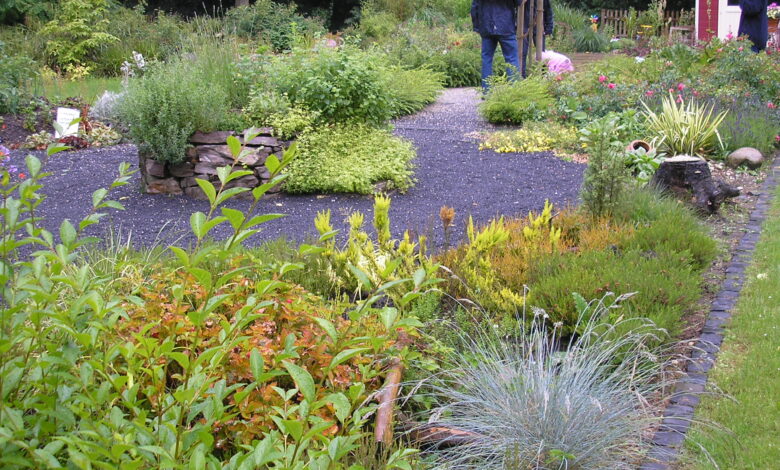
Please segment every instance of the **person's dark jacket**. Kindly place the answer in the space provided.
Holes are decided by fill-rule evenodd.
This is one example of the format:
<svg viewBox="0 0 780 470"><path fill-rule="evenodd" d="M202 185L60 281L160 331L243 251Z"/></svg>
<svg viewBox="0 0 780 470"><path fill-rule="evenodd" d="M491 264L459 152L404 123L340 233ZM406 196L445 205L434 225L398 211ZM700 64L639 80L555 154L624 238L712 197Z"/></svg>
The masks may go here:
<svg viewBox="0 0 780 470"><path fill-rule="evenodd" d="M742 10L740 20L738 32L738 36L747 35L754 45L752 49L757 52L761 50L765 49L768 38L768 18L767 14L768 0L739 0L739 5Z"/></svg>
<svg viewBox="0 0 780 470"><path fill-rule="evenodd" d="M516 34L517 22L517 9L520 4L520 0L472 0L471 12L473 29L483 36L500 36ZM548 35L553 33L553 12L549 0L544 0L544 33ZM532 0L526 0L524 19L525 30L529 30L532 14Z"/></svg>

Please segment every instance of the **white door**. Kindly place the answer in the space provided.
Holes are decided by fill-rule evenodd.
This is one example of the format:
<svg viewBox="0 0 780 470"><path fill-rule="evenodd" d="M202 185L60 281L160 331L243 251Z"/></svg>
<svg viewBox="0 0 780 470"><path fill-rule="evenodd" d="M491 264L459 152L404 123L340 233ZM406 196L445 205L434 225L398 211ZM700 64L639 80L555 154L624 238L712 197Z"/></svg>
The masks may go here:
<svg viewBox="0 0 780 470"><path fill-rule="evenodd" d="M719 0L719 6L718 31L718 37L725 38L730 34L734 37L737 36L741 11L737 0Z"/></svg>

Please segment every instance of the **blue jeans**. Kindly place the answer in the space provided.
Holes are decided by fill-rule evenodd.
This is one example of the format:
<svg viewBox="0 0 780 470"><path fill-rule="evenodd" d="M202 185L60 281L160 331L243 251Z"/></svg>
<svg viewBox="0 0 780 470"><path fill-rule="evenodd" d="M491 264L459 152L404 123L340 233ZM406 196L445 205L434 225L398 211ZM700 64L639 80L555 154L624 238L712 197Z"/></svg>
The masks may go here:
<svg viewBox="0 0 780 470"><path fill-rule="evenodd" d="M518 71L522 71L519 63L518 46L516 36L512 34L504 36L482 36L482 86L485 91L488 87L487 80L493 71L493 59L497 45L500 44L503 56L507 65L507 74L511 76Z"/></svg>

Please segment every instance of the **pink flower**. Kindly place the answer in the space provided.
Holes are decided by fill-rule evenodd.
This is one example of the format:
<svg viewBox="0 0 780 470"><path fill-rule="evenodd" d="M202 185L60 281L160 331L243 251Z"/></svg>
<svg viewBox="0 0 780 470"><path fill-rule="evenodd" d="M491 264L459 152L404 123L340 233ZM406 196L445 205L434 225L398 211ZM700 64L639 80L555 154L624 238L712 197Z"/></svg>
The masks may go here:
<svg viewBox="0 0 780 470"><path fill-rule="evenodd" d="M616 84L614 83L610 83L606 86L610 89L614 89L616 86Z"/></svg>
<svg viewBox="0 0 780 470"><path fill-rule="evenodd" d="M732 33L728 33L726 36L726 39L729 40L733 39L733 37L734 37Z"/></svg>
<svg viewBox="0 0 780 470"><path fill-rule="evenodd" d="M744 49L744 47L740 46L738 49L739 52L742 52Z"/></svg>
<svg viewBox="0 0 780 470"><path fill-rule="evenodd" d="M654 91L652 90L647 90L645 94L647 95L645 96L652 97L654 95Z"/></svg>
<svg viewBox="0 0 780 470"><path fill-rule="evenodd" d="M772 102L768 102L767 105L768 108L770 109L774 109L778 106Z"/></svg>
<svg viewBox="0 0 780 470"><path fill-rule="evenodd" d="M722 53L723 51L723 49L722 48L718 48L717 51L718 53Z"/></svg>
<svg viewBox="0 0 780 470"><path fill-rule="evenodd" d="M604 83L607 79L608 78L604 75L600 75L598 79L600 83Z"/></svg>
<svg viewBox="0 0 780 470"><path fill-rule="evenodd" d="M683 91L686 87L687 86L683 83L679 83L677 86L677 88L679 91Z"/></svg>
<svg viewBox="0 0 780 470"><path fill-rule="evenodd" d="M678 103L682 103L683 101L682 95L680 95L678 94L676 101Z"/></svg>
<svg viewBox="0 0 780 470"><path fill-rule="evenodd" d="M691 93L696 97L697 97L701 94L697 91L695 90Z"/></svg>
<svg viewBox="0 0 780 470"><path fill-rule="evenodd" d="M776 142L780 142L780 134L779 134L775 136L775 140Z"/></svg>

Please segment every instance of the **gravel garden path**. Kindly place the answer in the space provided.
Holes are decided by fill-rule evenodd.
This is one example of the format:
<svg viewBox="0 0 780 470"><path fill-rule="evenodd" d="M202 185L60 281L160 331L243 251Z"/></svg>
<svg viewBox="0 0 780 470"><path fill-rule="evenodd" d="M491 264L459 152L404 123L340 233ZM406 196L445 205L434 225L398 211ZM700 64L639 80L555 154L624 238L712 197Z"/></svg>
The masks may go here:
<svg viewBox="0 0 780 470"><path fill-rule="evenodd" d="M528 211L541 209L546 198L559 207L575 203L585 165L560 160L549 153L523 154L498 154L491 151L480 151L473 133L491 128L476 112L479 98L474 89L447 89L436 102L417 114L397 121L395 134L413 141L418 150L415 186L404 194L392 194L391 216L393 235L399 237L404 229L427 235L439 246L444 237L438 215L442 205L453 207L456 213L453 241L464 237L466 221L471 214L479 225L498 215L525 215ZM59 153L44 166L51 175L45 178L45 192L49 197L41 207L46 227L55 231L63 219L80 220L91 209L91 194L95 189L108 186L117 173L118 164L126 161L137 167L137 151L133 145L121 145L116 147ZM207 203L183 197L145 195L139 192L139 176L135 173L130 184L114 191L112 195L124 205L126 210L112 212L94 229L99 236L109 227L119 228L125 236L131 235L134 244L168 243L189 233L189 217L192 212L207 209ZM369 222L373 200L369 195L313 195L297 196L280 194L271 196L261 203L259 211L285 213L287 217L266 224L262 233L248 243L255 244L283 236L298 242L317 235L312 221L318 211L331 209L336 229L349 212L359 210L367 214ZM246 208L249 203L238 201L229 203L231 207ZM15 159L23 157L21 151L15 151Z"/></svg>

